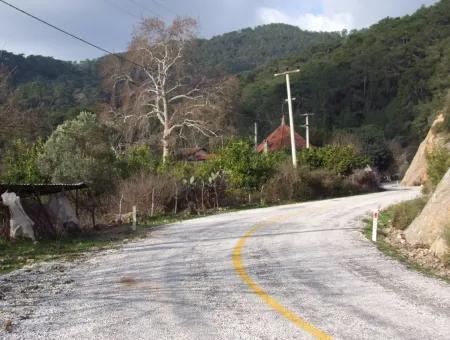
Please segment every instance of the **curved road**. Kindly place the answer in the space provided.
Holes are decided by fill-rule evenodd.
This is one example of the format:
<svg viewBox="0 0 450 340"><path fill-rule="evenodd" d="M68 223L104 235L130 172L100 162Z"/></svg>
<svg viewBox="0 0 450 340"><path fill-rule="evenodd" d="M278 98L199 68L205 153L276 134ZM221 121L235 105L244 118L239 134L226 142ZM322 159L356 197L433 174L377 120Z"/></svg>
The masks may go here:
<svg viewBox="0 0 450 340"><path fill-rule="evenodd" d="M148 240L127 244L123 249L98 256L75 268L71 274L76 284L72 291L41 302L32 318L23 321L17 332L10 334L9 338L38 339L291 339L448 339L450 335L450 285L408 270L402 265L382 255L361 234L361 217L372 209L414 197L418 194L418 189L398 190L380 193L223 214L173 224L155 231Z"/></svg>

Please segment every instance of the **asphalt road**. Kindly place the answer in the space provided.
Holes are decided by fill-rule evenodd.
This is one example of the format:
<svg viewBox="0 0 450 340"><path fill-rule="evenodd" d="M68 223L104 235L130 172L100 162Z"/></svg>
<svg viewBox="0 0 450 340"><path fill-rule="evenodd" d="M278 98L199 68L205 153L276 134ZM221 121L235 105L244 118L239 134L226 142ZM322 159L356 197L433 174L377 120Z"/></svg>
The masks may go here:
<svg viewBox="0 0 450 340"><path fill-rule="evenodd" d="M9 339L279 339L450 339L450 285L408 270L402 265L382 255L360 234L361 218L372 209L417 196L418 189L391 191L373 194L223 214L173 224L155 231L149 239L126 245L123 249L96 257L74 269L70 274L75 280L74 290L59 294L40 302L31 318L22 322L16 332L7 335Z"/></svg>

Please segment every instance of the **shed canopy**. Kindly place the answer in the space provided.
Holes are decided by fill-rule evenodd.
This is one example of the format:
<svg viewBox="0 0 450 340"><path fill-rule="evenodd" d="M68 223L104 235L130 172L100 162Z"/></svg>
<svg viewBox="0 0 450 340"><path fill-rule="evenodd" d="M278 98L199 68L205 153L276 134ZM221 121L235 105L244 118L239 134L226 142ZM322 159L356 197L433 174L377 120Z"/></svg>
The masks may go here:
<svg viewBox="0 0 450 340"><path fill-rule="evenodd" d="M267 151L277 151L283 149L291 149L290 132L290 126L285 124L285 120L283 115L281 125L270 134L262 143L257 146L257 152L264 152L265 148L265 144L267 143ZM297 133L294 133L294 137L296 149L302 149L306 147L306 140Z"/></svg>
<svg viewBox="0 0 450 340"><path fill-rule="evenodd" d="M87 186L85 183L65 184L8 184L0 183L0 193L9 192L13 192L22 197L26 196L35 195L48 195L66 191L70 191L75 190L87 188Z"/></svg>

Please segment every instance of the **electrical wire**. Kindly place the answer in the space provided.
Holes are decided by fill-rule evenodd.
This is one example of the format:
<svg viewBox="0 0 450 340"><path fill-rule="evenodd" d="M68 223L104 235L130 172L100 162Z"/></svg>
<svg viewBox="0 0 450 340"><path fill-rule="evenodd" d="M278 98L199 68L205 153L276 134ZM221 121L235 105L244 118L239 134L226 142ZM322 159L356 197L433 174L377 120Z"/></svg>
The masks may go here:
<svg viewBox="0 0 450 340"><path fill-rule="evenodd" d="M161 15L154 10L149 8L149 7L135 0L126 0L133 4L137 7L138 7L142 10L146 11L158 17L161 17Z"/></svg>
<svg viewBox="0 0 450 340"><path fill-rule="evenodd" d="M103 52L109 55L115 56L117 58L121 60L129 63L141 68L145 69L145 67L139 64L116 53L110 51L100 46L90 42L78 36L67 31L48 22L20 8L19 8L8 2L3 0L0 0L0 4L1 3L12 8L17 11L22 13L27 16L64 34L70 36L70 37Z"/></svg>
<svg viewBox="0 0 450 340"><path fill-rule="evenodd" d="M113 7L117 10L135 19L140 19L140 17L136 15L130 11L129 11L121 6L116 4L115 2L107 0L103 0L105 3Z"/></svg>
<svg viewBox="0 0 450 340"><path fill-rule="evenodd" d="M155 0L150 0L154 3L160 7L165 9L167 11L175 15L175 16L179 16L180 15L173 10L164 4L160 2Z"/></svg>

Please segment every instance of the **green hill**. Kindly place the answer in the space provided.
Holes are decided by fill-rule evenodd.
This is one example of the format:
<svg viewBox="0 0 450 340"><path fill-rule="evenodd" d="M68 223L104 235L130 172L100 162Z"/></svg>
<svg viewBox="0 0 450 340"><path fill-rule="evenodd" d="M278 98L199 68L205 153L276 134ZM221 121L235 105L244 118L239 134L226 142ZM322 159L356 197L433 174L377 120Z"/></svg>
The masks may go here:
<svg viewBox="0 0 450 340"><path fill-rule="evenodd" d="M300 53L314 46L326 43L333 43L340 40L340 34L336 33L318 32L305 31L295 26L283 24L270 24L251 28L247 28L217 36L207 40L200 40L199 45L196 51L199 55L197 56L202 64L210 67L219 68L229 73L237 73L252 70L274 60L286 57L293 54Z"/></svg>
<svg viewBox="0 0 450 340"><path fill-rule="evenodd" d="M443 107L442 100L450 86L450 0L443 0L434 6L422 8L412 15L399 18L387 18L367 29L355 32L346 36L336 43L318 46L286 59L276 61L265 67L241 76L242 86L243 126L252 121L259 121L266 131L278 123L282 101L286 95L284 79L272 77L276 69L301 65L301 73L292 77L293 94L301 100L296 102L297 110L317 113L313 120L314 131L313 142L321 144L332 131L351 128L355 130L364 125L374 125L384 132L388 139L396 138L406 145L421 140L437 110ZM297 116L296 123L300 129L301 119ZM249 133L244 126L242 133Z"/></svg>
<svg viewBox="0 0 450 340"><path fill-rule="evenodd" d="M0 51L0 68L8 71L9 75L6 90L0 92L0 110L8 111L8 105L12 104L17 111L33 114L37 116L40 121L40 134L47 134L66 119L76 116L81 110L93 108L102 96L98 66L98 61L89 61L74 63L57 60L52 57L15 55L6 51Z"/></svg>

